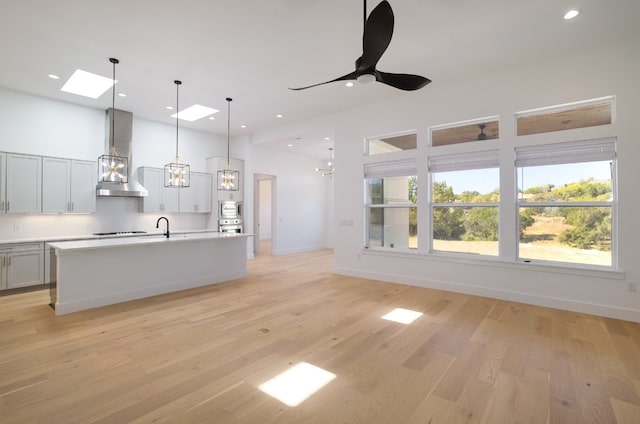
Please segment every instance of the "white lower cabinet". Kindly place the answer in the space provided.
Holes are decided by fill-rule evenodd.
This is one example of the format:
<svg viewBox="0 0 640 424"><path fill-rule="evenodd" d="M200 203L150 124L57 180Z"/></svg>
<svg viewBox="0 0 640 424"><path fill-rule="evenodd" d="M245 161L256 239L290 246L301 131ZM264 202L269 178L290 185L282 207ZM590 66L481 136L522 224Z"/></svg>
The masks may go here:
<svg viewBox="0 0 640 424"><path fill-rule="evenodd" d="M0 245L0 288L5 289L10 289L44 284L44 249L42 243L27 243L23 244Z"/></svg>

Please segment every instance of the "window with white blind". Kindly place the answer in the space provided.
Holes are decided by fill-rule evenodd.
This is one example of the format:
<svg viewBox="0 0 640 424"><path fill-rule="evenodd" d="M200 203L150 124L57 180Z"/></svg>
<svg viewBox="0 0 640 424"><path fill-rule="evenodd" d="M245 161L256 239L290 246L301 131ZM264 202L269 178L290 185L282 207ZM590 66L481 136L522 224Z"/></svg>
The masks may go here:
<svg viewBox="0 0 640 424"><path fill-rule="evenodd" d="M435 156L429 158L429 174L431 190L430 197L431 251L494 256L498 256L500 183L499 160L498 150L484 151L460 154Z"/></svg>
<svg viewBox="0 0 640 424"><path fill-rule="evenodd" d="M390 161L381 163L367 164L364 170L366 190L366 217L367 234L366 246L371 247L380 247L414 249L418 246L417 208L416 206L418 189L417 184L416 160L406 160L404 161Z"/></svg>
<svg viewBox="0 0 640 424"><path fill-rule="evenodd" d="M616 139L600 139L516 148L517 200L519 235L518 258L527 262L559 262L595 266L615 267L615 244L614 235L616 199L615 189Z"/></svg>

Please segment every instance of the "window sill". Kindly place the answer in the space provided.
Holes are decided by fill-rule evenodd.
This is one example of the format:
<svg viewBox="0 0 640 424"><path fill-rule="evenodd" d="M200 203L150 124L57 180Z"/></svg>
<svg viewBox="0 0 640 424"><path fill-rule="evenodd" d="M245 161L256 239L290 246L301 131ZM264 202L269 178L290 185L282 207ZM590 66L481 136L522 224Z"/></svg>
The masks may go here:
<svg viewBox="0 0 640 424"><path fill-rule="evenodd" d="M524 271L547 272L557 274L564 274L607 279L620 280L626 279L624 271L605 268L600 269L575 266L566 263L560 264L541 263L537 262L511 261L506 261L497 257L482 256L481 259L464 255L454 255L435 253L426 253L411 249L369 248L364 247L361 252L365 255L391 257L424 261L431 262L446 262L454 264L464 264Z"/></svg>

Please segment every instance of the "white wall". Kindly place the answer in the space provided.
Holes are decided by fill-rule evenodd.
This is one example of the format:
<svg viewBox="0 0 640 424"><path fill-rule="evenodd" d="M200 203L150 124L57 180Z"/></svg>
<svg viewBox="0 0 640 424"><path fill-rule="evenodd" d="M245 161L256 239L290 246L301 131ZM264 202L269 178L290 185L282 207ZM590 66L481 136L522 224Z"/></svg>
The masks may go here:
<svg viewBox="0 0 640 424"><path fill-rule="evenodd" d="M335 132L335 181L330 240L335 252L334 272L342 274L488 296L636 321L640 322L640 294L626 291L628 283L640 283L640 263L637 259L637 247L640 236L637 213L640 208L637 183L640 179L640 151L638 117L640 113L640 85L636 82L640 71L640 56L630 54L638 49L632 42L573 56L555 58L456 81L441 82L437 81L417 92L401 92L393 99L309 122L309 127L333 127ZM500 116L500 139L491 146L500 149L501 161L513 160L513 149L518 145L614 136L618 139L618 210L619 272L585 271L567 267L515 263L514 241L516 236L515 206L503 207L501 255L498 261L453 258L424 254L370 251L363 248L365 224L363 174L363 139L412 130L417 131L419 144L427 143L428 128L432 126L494 115ZM536 135L516 139L513 112L601 97L617 95L616 121L611 125L588 129L578 129L547 135ZM254 140L265 140L288 136L305 127L304 122L255 135ZM502 174L501 179L503 194L514 197L513 177ZM418 157L418 174L427 175L426 154L420 150ZM469 145L450 146L452 151L464 152ZM422 215L419 224L423 229L428 224ZM418 199L425 207L427 199Z"/></svg>
<svg viewBox="0 0 640 424"><path fill-rule="evenodd" d="M272 189L275 194L275 225L272 229L272 254L277 255L295 253L328 247L328 236L327 218L330 208L330 180L324 178L315 171L319 161L284 151L277 151L260 146L250 145L247 139L247 148L249 156L246 163L245 171L250 178L255 174L264 174L276 176ZM249 208L253 208L253 187L245 186L245 205L250 202ZM246 214L246 228L253 228L253 214Z"/></svg>
<svg viewBox="0 0 640 424"><path fill-rule="evenodd" d="M631 45L622 45L573 57L556 58L465 80L441 84L436 81L422 90L345 113L336 122L335 260L335 269L337 273L483 295L572 310L640 321L640 294L626 291L628 282L640 282L640 263L637 259L637 247L640 235L637 212L640 208L638 192L640 153L637 118L640 113L640 85L636 82L640 71L640 56L628 54L636 48ZM500 140L497 144L504 159L513 158L513 147L525 143L544 143L550 140L618 136L619 206L618 220L619 264L622 273L600 272L585 272L564 267L540 266L515 263L515 251L502 251L501 262L444 258L436 256L394 253L383 254L363 250L364 226L362 167L363 162L362 139L416 128L420 143L426 143L428 126L482 117L500 115ZM613 125L597 128L566 131L549 136L543 135L515 139L513 112L599 97L617 95L617 119ZM511 235L515 240L515 218L505 221L514 224L501 229L501 234ZM426 175L426 157L421 152L418 165L419 175ZM470 147L458 144L459 152ZM503 187L509 194L514 187Z"/></svg>

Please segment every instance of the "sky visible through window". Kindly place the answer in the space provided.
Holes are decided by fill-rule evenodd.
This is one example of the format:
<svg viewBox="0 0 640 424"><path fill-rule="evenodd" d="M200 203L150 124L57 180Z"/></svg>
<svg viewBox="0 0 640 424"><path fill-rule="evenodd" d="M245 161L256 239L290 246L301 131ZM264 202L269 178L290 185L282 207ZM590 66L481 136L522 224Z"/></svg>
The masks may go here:
<svg viewBox="0 0 640 424"><path fill-rule="evenodd" d="M552 165L529 167L524 168L524 176L522 172L523 168L518 168L518 179L519 189L527 190L529 188L552 184L557 187L567 184L591 179L599 181L611 181L611 170L609 161L594 162ZM445 181L448 187L452 187L457 194L467 191L483 194L489 193L499 188L499 168L490 168L488 169L480 169L437 173L433 176L435 182Z"/></svg>

